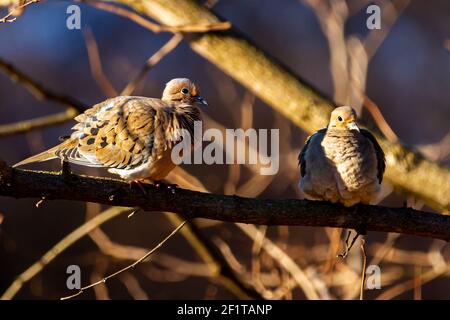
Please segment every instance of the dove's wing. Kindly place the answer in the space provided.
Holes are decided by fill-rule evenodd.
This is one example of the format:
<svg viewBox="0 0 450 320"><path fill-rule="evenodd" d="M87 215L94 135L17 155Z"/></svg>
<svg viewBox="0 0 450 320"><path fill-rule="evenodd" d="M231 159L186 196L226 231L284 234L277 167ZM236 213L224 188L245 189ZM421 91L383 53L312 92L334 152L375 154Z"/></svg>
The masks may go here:
<svg viewBox="0 0 450 320"><path fill-rule="evenodd" d="M177 141L173 134L178 125L173 116L172 106L158 99L139 97L119 97L109 99L95 106L74 119L79 122L72 128L74 131L70 139L77 140L78 144L72 148L58 150L57 157L64 157L70 162L86 166L115 168L120 169L132 169L146 162L155 160L161 157L165 151L173 146Z"/></svg>
<svg viewBox="0 0 450 320"><path fill-rule="evenodd" d="M298 157L299 164L300 168L301 177L304 177L306 173L307 162L306 159L306 155L309 150L311 140L315 137L321 136L325 135L327 128L323 128L308 137L303 148L302 149Z"/></svg>
<svg viewBox="0 0 450 320"><path fill-rule="evenodd" d="M385 169L385 156L383 151L381 147L378 143L376 139L368 130L364 129L360 129L361 134L365 136L372 144L374 148L376 156L377 162L377 176L379 183L381 183Z"/></svg>

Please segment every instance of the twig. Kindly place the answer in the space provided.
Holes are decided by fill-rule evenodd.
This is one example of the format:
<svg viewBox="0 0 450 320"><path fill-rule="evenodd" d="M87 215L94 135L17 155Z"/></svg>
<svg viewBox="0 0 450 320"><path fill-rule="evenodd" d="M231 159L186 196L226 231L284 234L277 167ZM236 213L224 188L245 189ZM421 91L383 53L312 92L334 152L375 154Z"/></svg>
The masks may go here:
<svg viewBox="0 0 450 320"><path fill-rule="evenodd" d="M130 260L134 261L138 259L146 253L148 249L142 247L120 244L111 240L100 228L96 228L89 233L89 236L99 248L103 254L116 259L125 260ZM184 275L206 277L211 276L208 267L203 263L191 262L168 254L155 252L153 255L154 259L151 261L155 264L168 270L169 272ZM87 216L94 214L88 207ZM152 268L150 264L148 268ZM93 204L87 204L92 206ZM101 207L96 204L96 206Z"/></svg>
<svg viewBox="0 0 450 320"><path fill-rule="evenodd" d="M206 236L205 238L194 223L188 223L182 231L182 234L187 241L209 268L212 279L221 284L240 299L264 299L249 284L242 280L239 274L235 273L221 254L212 244ZM181 216L171 213L166 213L166 216L174 225L182 221Z"/></svg>
<svg viewBox="0 0 450 320"><path fill-rule="evenodd" d="M342 229L336 229L324 228L329 241L327 257L322 268L324 274L326 274L330 279L332 276L332 272L334 268L337 261L336 256L338 255L340 242L341 242Z"/></svg>
<svg viewBox="0 0 450 320"><path fill-rule="evenodd" d="M334 89L334 101L343 104L348 104L349 82L349 63L347 55L344 29L348 14L348 8L345 0L330 1L314 0L302 0L312 8L317 17L323 32L327 39L330 53L330 66Z"/></svg>
<svg viewBox="0 0 450 320"><path fill-rule="evenodd" d="M126 87L122 90L121 95L129 95L133 93L137 86L143 79L147 72L167 55L171 52L176 48L183 38L182 38L181 34L176 34L165 44L154 54L150 57L137 75L133 79L133 80L128 83Z"/></svg>
<svg viewBox="0 0 450 320"><path fill-rule="evenodd" d="M364 237L361 237L361 249L363 261L362 267L362 271L360 287L360 294L359 299L362 300L363 300L364 288L365 287L366 271L367 258L365 248L365 241Z"/></svg>
<svg viewBox="0 0 450 320"><path fill-rule="evenodd" d="M371 261L370 260L370 265L380 265L380 264L388 254L390 251L394 249L394 245L397 240L399 239L400 235L398 234L393 234L389 233L384 243L377 249L375 254Z"/></svg>
<svg viewBox="0 0 450 320"><path fill-rule="evenodd" d="M420 266L414 266L414 300L422 300L422 267Z"/></svg>
<svg viewBox="0 0 450 320"><path fill-rule="evenodd" d="M86 109L86 105L74 98L66 95L62 95L55 93L48 89L19 70L12 65L0 58L0 70L10 77L12 81L21 83L36 99L41 100L47 100L67 107L76 109L78 112L82 112Z"/></svg>
<svg viewBox="0 0 450 320"><path fill-rule="evenodd" d="M85 0L84 2L98 9L104 10L127 18L147 29L148 29L156 33L162 32L183 33L203 33L213 31L218 31L227 30L231 28L231 22L206 23L202 23L177 26L171 26L159 25L148 20L144 18L140 15L134 12L117 6L102 2L89 0Z"/></svg>
<svg viewBox="0 0 450 320"><path fill-rule="evenodd" d="M124 272L119 278L119 279L124 285L128 291L131 296L136 300L148 300L149 298L147 294L140 285L139 282L134 275L128 272Z"/></svg>
<svg viewBox="0 0 450 320"><path fill-rule="evenodd" d="M376 29L371 31L366 38L364 42L365 51L367 52L368 60L372 59L375 54L382 43L387 36L401 14L406 8L409 4L410 0L398 0L396 1L386 0L381 7L380 10L383 13L381 22L383 27L379 30Z"/></svg>
<svg viewBox="0 0 450 320"><path fill-rule="evenodd" d="M86 290L93 287L106 282L107 280L116 276L128 270L133 269L137 265L145 260L152 254L162 246L172 237L185 225L186 221L184 221L176 228L166 237L151 250L139 259L133 263L107 276L100 280L89 285L83 287L76 293L72 295L60 298L61 300L65 300L73 298L82 294Z"/></svg>
<svg viewBox="0 0 450 320"><path fill-rule="evenodd" d="M0 298L2 300L9 300L13 298L23 286L26 283L39 273L42 269L50 263L60 254L77 241L99 226L115 217L133 209L130 208L124 208L114 207L103 212L85 223L66 236L41 257L40 259L19 275L3 294Z"/></svg>
<svg viewBox="0 0 450 320"><path fill-rule="evenodd" d="M31 0L27 2L26 2L23 4L13 8L14 10L12 10L6 15L2 18L0 18L0 23L10 23L14 22L17 18L18 17L11 18L10 20L10 18L14 13L15 10L17 10L23 9L28 6L35 3L39 2L41 0Z"/></svg>
<svg viewBox="0 0 450 320"><path fill-rule="evenodd" d="M392 129L384 117L376 103L367 96L368 95L363 94L364 96L364 101L363 105L369 112L375 121L378 127L385 136L390 142L396 142L399 140L398 137Z"/></svg>
<svg viewBox="0 0 450 320"><path fill-rule="evenodd" d="M266 235L267 227L262 225L259 229L261 231L254 238L251 253L252 253L251 266L251 275L253 284L256 289L268 298L270 298L267 293L269 292L262 283L260 277L261 273L261 269L260 256L263 241Z"/></svg>
<svg viewBox="0 0 450 320"><path fill-rule="evenodd" d="M93 271L91 273L90 278L90 282L95 282L104 277L105 273L107 270L109 263L105 256L100 256L95 259ZM106 283L103 283L93 288L95 289L94 290L95 296L97 300L109 300L111 299L109 293L109 291L106 285Z"/></svg>
<svg viewBox="0 0 450 320"><path fill-rule="evenodd" d="M43 128L63 123L73 119L78 114L87 108L84 104L72 97L55 93L45 87L22 72L12 65L1 59L0 60L0 68L12 81L21 83L37 100L47 100L67 107L66 111L57 113L28 120L25 120L10 124L0 125L0 137L25 132L36 129Z"/></svg>
<svg viewBox="0 0 450 320"><path fill-rule="evenodd" d="M430 259L430 254L426 252L414 251L408 250L404 250L392 247L386 253L383 258L383 261L396 264L403 265L407 266L412 265L412 266L417 265L424 267L432 267L433 265ZM380 244L375 244L370 247L370 252L376 254L381 251L386 247L388 240L386 243ZM374 258L375 262L371 261L370 264L377 264L375 258Z"/></svg>
<svg viewBox="0 0 450 320"><path fill-rule="evenodd" d="M90 28L85 28L83 33L85 40L91 72L93 77L102 90L104 94L108 97L113 97L117 96L117 92L109 80L105 75L103 71L99 52L97 43Z"/></svg>
<svg viewBox="0 0 450 320"><path fill-rule="evenodd" d="M316 291L313 285L302 269L283 251L277 246L273 242L266 238L264 238L262 245L265 249L265 251L290 273L296 281L299 286L303 291L307 299L318 300L319 296ZM248 236L253 239L258 236L260 232L255 226L249 225L239 224L235 225L244 232Z"/></svg>
<svg viewBox="0 0 450 320"><path fill-rule="evenodd" d="M396 297L401 294L405 292L414 288L415 286L415 279L411 279L396 285L380 294L380 295L376 297L376 300L389 300ZM437 269L438 270L432 269L427 271L421 274L421 284L423 285L441 276L445 275L450 274L450 265L446 265Z"/></svg>
<svg viewBox="0 0 450 320"><path fill-rule="evenodd" d="M39 117L28 120L20 121L15 123L0 125L0 137L5 136L21 133L27 132L31 130L39 129L44 128L55 125L64 123L73 119L73 118L80 113L74 108L68 108L66 111L53 114L46 116Z"/></svg>

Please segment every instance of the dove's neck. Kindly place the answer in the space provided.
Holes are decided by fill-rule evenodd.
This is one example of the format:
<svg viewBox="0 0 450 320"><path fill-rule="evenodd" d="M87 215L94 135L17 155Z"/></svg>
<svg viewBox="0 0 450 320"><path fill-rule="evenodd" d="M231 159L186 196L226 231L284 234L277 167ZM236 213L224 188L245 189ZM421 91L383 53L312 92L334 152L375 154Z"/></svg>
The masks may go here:
<svg viewBox="0 0 450 320"><path fill-rule="evenodd" d="M192 118L193 121L200 121L200 113L199 108L194 105L183 103L179 103L175 105L175 112L177 115Z"/></svg>
<svg viewBox="0 0 450 320"><path fill-rule="evenodd" d="M184 129L189 131L193 137L194 131L194 123L197 121L201 121L201 117L200 113L199 108L194 105L183 103L179 103L175 105L173 115L173 120L174 126L180 129Z"/></svg>
<svg viewBox="0 0 450 320"><path fill-rule="evenodd" d="M331 138L335 137L342 138L346 137L351 138L359 136L360 134L361 133L356 130L347 130L332 128L328 127L326 133L325 137Z"/></svg>

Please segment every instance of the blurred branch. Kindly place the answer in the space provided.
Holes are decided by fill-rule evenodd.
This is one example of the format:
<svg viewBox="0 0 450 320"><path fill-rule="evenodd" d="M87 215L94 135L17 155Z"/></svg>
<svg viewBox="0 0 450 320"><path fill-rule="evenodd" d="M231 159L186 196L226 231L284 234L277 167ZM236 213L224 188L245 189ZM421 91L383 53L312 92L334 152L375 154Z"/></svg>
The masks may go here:
<svg viewBox="0 0 450 320"><path fill-rule="evenodd" d="M50 90L31 78L27 75L12 65L0 58L0 71L4 72L13 82L17 82L22 84L36 99L41 101L44 100L50 101L65 106L69 108L73 108L82 113L86 108L85 104L70 96L57 94Z"/></svg>
<svg viewBox="0 0 450 320"><path fill-rule="evenodd" d="M136 300L149 300L149 298L147 294L143 289L135 276L129 272L124 272L119 278L119 279L123 284L126 288L131 296Z"/></svg>
<svg viewBox="0 0 450 320"><path fill-rule="evenodd" d="M55 93L34 80L11 64L8 63L0 58L0 70L6 74L12 81L20 83L37 99L50 101L67 107L66 111L57 113L28 120L25 120L10 124L0 125L0 137L15 134L59 124L72 120L77 114L84 111L87 107L76 99L72 97Z"/></svg>
<svg viewBox="0 0 450 320"><path fill-rule="evenodd" d="M302 0L313 9L317 17L322 30L328 42L330 57L330 68L334 89L334 95L333 99L338 103L349 104L349 61L347 53L345 34L345 24L349 14L347 4L345 0L334 0L330 1L316 0Z"/></svg>
<svg viewBox="0 0 450 320"><path fill-rule="evenodd" d="M363 93L364 102L364 106L369 112L377 124L378 127L389 141L392 142L396 142L399 140L398 137L392 129L384 117L379 108L377 104L366 95Z"/></svg>
<svg viewBox="0 0 450 320"><path fill-rule="evenodd" d="M398 18L410 3L410 0L385 0L381 1L381 5L380 12L382 12L381 20L382 28L378 29L371 30L367 36L364 41L364 47L368 57L368 60L372 59L379 47L383 42L396 22Z"/></svg>
<svg viewBox="0 0 450 320"><path fill-rule="evenodd" d="M104 10L127 18L140 25L156 33L163 32L169 32L176 33L180 32L189 33L198 33L223 30L231 29L231 22L198 23L196 23L174 26L159 25L148 20L136 13L127 9L113 5L104 2L89 0L84 0L84 2L98 9Z"/></svg>
<svg viewBox="0 0 450 320"><path fill-rule="evenodd" d="M83 33L85 40L88 57L89 62L92 76L100 87L104 94L108 97L113 97L117 96L117 92L109 80L105 75L103 71L102 65L97 43L90 28L85 28L85 31Z"/></svg>
<svg viewBox="0 0 450 320"><path fill-rule="evenodd" d="M173 231L154 247L144 255L133 263L95 282L83 287L76 293L72 295L61 298L61 300L66 300L71 299L82 294L86 290L97 286L106 283L107 280L117 276L129 270L135 268L139 264L146 260L155 252L161 247L181 229L187 223L184 221L176 227Z"/></svg>
<svg viewBox="0 0 450 320"><path fill-rule="evenodd" d="M0 18L0 23L10 23L14 22L19 14L16 14L16 12L22 12L24 8L32 4L39 2L41 0L30 0L18 6L12 6L8 14L6 15L2 18ZM10 18L11 16L15 16L14 18Z"/></svg>
<svg viewBox="0 0 450 320"><path fill-rule="evenodd" d="M150 57L137 75L128 83L126 87L122 90L121 95L128 95L132 94L138 85L143 79L147 72L167 55L171 52L176 48L183 38L180 34L176 34L154 54Z"/></svg>
<svg viewBox="0 0 450 320"><path fill-rule="evenodd" d="M236 296L240 299L263 299L263 297L233 271L219 250L215 248L208 238L204 237L200 231L193 222L187 222L187 224L181 232L191 246L208 266L213 280L215 279L218 283L220 283ZM173 225L178 225L182 221L182 217L176 214L166 213L166 216Z"/></svg>
<svg viewBox="0 0 450 320"><path fill-rule="evenodd" d="M389 300L394 298L410 290L415 288L416 283L414 278L396 285L380 294L380 295L376 297L376 300ZM437 269L432 269L422 273L420 276L421 278L421 284L422 286L427 283L443 275L450 275L450 264L441 267Z"/></svg>
<svg viewBox="0 0 450 320"><path fill-rule="evenodd" d="M443 43L445 50L446 48L449 52L450 50L450 39L446 39L444 42L444 45Z"/></svg>
<svg viewBox="0 0 450 320"><path fill-rule="evenodd" d="M65 237L47 252L36 262L16 278L7 290L3 294L0 298L2 300L11 300L23 286L23 285L29 281L35 276L42 271L42 269L50 263L65 250L77 241L96 228L106 222L121 214L123 214L132 210L131 208L119 208L115 207L107 210L86 222ZM2 181L1 174L0 175L0 181Z"/></svg>
<svg viewBox="0 0 450 320"><path fill-rule="evenodd" d="M310 280L306 275L304 271L282 250L277 246L268 238L263 238L261 246L265 249L268 254L273 258L289 272L303 291L305 295L308 299L318 300L319 296ZM257 237L261 237L261 231L254 226L247 224L237 224L236 226L243 231L246 235L255 240ZM272 210L276 210L275 208L268 204L268 208ZM240 207L238 211L243 214L245 214ZM254 221L249 223L255 223ZM264 214L263 212L260 213Z"/></svg>
<svg viewBox="0 0 450 320"><path fill-rule="evenodd" d="M128 184L121 181L107 178L90 177L73 174L44 172L13 169L0 161L0 195L21 198L37 197L41 198L93 202L116 206L139 207L147 211L164 211L180 213L189 218L203 218L223 221L273 225L327 226L372 231L394 232L434 238L446 240L450 240L450 216L441 215L407 208L392 208L365 205L349 208L324 202L290 199L257 199L202 193L178 188L174 195L168 190L148 185L148 197L136 188L130 188Z"/></svg>
<svg viewBox="0 0 450 320"><path fill-rule="evenodd" d="M80 113L76 109L72 108L68 108L66 111L57 113L28 120L21 121L14 123L10 124L0 125L0 137L5 136L21 133L27 132L31 130L42 128L64 123L73 119L73 118Z"/></svg>
<svg viewBox="0 0 450 320"><path fill-rule="evenodd" d="M361 278L360 289L359 300L363 300L364 298L364 290L366 283L366 271L367 257L365 249L365 241L364 237L362 237L360 247L362 252L363 262L361 270L362 273Z"/></svg>

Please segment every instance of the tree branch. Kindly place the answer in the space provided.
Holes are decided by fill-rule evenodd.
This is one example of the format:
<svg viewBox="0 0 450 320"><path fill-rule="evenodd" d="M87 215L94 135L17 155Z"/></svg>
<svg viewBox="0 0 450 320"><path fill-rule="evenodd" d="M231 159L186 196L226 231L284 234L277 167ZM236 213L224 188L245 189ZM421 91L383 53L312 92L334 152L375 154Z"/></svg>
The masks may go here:
<svg viewBox="0 0 450 320"><path fill-rule="evenodd" d="M70 96L57 94L50 90L45 87L39 83L32 79L27 75L9 63L0 58L0 71L4 72L12 81L18 82L22 84L36 99L41 100L47 100L67 107L76 109L79 112L84 112L86 108L85 104Z"/></svg>
<svg viewBox="0 0 450 320"><path fill-rule="evenodd" d="M47 200L58 199L92 202L116 206L139 207L147 211L166 211L180 213L189 218L203 218L223 221L270 225L288 225L323 226L355 229L359 231L371 231L394 232L446 240L450 240L450 216L424 212L408 208L392 208L364 205L348 208L324 202L290 199L258 199L203 193L178 188L175 193L149 185L145 196L139 188L133 188L121 181L108 178L101 178L78 175L13 169L0 160L0 195L18 198L43 197Z"/></svg>
<svg viewBox="0 0 450 320"><path fill-rule="evenodd" d="M21 121L9 124L0 125L0 137L15 134L27 132L36 129L44 128L55 125L60 124L73 120L73 118L79 114L77 110L73 108L69 108L65 111L56 113L45 116L35 118Z"/></svg>

